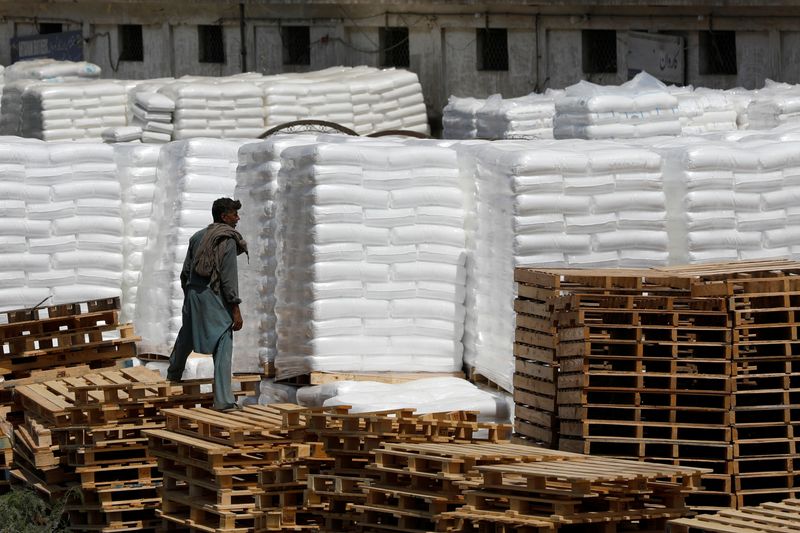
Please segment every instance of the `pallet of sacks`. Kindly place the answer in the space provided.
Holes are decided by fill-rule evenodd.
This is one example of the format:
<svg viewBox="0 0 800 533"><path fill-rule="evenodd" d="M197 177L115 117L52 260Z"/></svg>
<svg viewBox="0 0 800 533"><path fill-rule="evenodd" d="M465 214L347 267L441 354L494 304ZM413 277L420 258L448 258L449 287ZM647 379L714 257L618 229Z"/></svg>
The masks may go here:
<svg viewBox="0 0 800 533"><path fill-rule="evenodd" d="M155 513L161 502L159 491L162 481L155 457L149 451L144 431L164 427L163 410L167 408L213 404L213 394L202 389L211 380L200 380L177 384L163 380L159 373L142 367L92 372L81 376L16 386L16 398L25 414L24 422L15 428L13 482L36 488L41 495L52 500L66 498L71 531L104 531L154 530L160 523ZM238 394L255 395L254 386L246 385Z"/></svg>
<svg viewBox="0 0 800 533"><path fill-rule="evenodd" d="M529 317L518 315L516 355L519 390L515 392L518 431L529 438L569 451L712 469L704 479L705 491L691 495L690 504L697 509L739 507L795 496L794 465L797 440L793 432L795 394L800 373L796 360L800 347L794 324L795 293L800 287L800 262L768 261L635 270L555 270L517 269L520 292L518 312L529 311L534 304L542 306L541 323L550 329L556 395L550 405L533 404L534 387L525 386L525 379L537 383L530 368L547 366L532 358L531 330Z"/></svg>
<svg viewBox="0 0 800 533"><path fill-rule="evenodd" d="M136 342L141 339L135 336L132 324L119 323L120 302L118 297L27 309L0 312L0 337L2 341L2 353L0 357L0 375L9 380L29 377L39 371L85 364L93 368L114 366L117 360L136 356Z"/></svg>
<svg viewBox="0 0 800 533"><path fill-rule="evenodd" d="M165 410L166 424L165 429L147 430L150 452L157 458L163 478L162 503L158 513L162 522L162 531L217 531L248 532L318 530L312 515L304 512L304 485L309 470L321 455L321 445L306 442L306 409L292 404L275 404L270 406L249 405L236 412L220 412L203 408Z"/></svg>
<svg viewBox="0 0 800 533"><path fill-rule="evenodd" d="M309 476L308 503L317 509L323 520L322 530L329 532L353 531L358 527L366 528L373 527L364 521L372 518L364 506L368 505L368 487L379 478L379 473L370 468L373 456L381 445L389 443L469 443L477 440L487 442L508 441L511 429L509 425L477 422L477 413L463 411L423 414L416 414L413 409L397 409L373 412L352 412L348 406L313 409L309 415L308 430L312 437L322 443L324 452L332 461L322 472Z"/></svg>

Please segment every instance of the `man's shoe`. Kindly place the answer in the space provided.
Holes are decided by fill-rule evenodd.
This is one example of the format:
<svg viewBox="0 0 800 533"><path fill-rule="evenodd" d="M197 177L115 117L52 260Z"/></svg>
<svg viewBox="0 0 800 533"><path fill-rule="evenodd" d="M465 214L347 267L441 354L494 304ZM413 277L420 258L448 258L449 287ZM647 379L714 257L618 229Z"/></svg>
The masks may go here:
<svg viewBox="0 0 800 533"><path fill-rule="evenodd" d="M220 410L221 412L228 413L233 413L238 412L242 410L241 406L237 404L233 404L233 405L227 407Z"/></svg>

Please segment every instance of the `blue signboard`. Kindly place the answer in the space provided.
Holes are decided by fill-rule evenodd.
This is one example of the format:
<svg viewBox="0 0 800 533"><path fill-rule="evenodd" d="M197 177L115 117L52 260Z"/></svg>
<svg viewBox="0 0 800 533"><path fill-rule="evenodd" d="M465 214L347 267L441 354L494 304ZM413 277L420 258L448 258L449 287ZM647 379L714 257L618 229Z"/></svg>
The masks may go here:
<svg viewBox="0 0 800 533"><path fill-rule="evenodd" d="M83 36L81 30L65 32L12 38L10 42L12 62L28 59L49 58L60 60L83 61Z"/></svg>

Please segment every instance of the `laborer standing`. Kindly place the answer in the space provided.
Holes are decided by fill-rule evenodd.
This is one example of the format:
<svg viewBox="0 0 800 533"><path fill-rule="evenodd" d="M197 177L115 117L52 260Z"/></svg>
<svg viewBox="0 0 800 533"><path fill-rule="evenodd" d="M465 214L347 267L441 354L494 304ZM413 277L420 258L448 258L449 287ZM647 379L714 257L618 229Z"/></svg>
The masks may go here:
<svg viewBox="0 0 800 533"><path fill-rule="evenodd" d="M241 235L235 228L239 220L238 211L241 207L241 202L230 198L218 198L212 205L213 223L196 233L191 237L180 277L184 298L182 310L182 325L171 354L167 378L172 381L180 381L189 355L192 351L213 355L214 367L214 408L221 410L233 409L237 407L231 386L232 332L240 330L243 324L239 303L237 255L247 252L247 246Z"/></svg>

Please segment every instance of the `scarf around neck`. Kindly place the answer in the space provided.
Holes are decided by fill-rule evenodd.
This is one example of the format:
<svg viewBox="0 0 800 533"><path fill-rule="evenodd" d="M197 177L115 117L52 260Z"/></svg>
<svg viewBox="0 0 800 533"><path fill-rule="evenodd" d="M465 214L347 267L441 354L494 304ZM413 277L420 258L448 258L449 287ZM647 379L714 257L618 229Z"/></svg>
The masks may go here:
<svg viewBox="0 0 800 533"><path fill-rule="evenodd" d="M237 255L244 253L249 256L247 245L241 234L229 225L222 223L212 223L207 227L206 232L200 242L193 263L193 269L198 275L211 278L210 285L213 291L219 294L220 278L220 267L225 251L225 247L220 245L227 239L232 238L237 244Z"/></svg>

